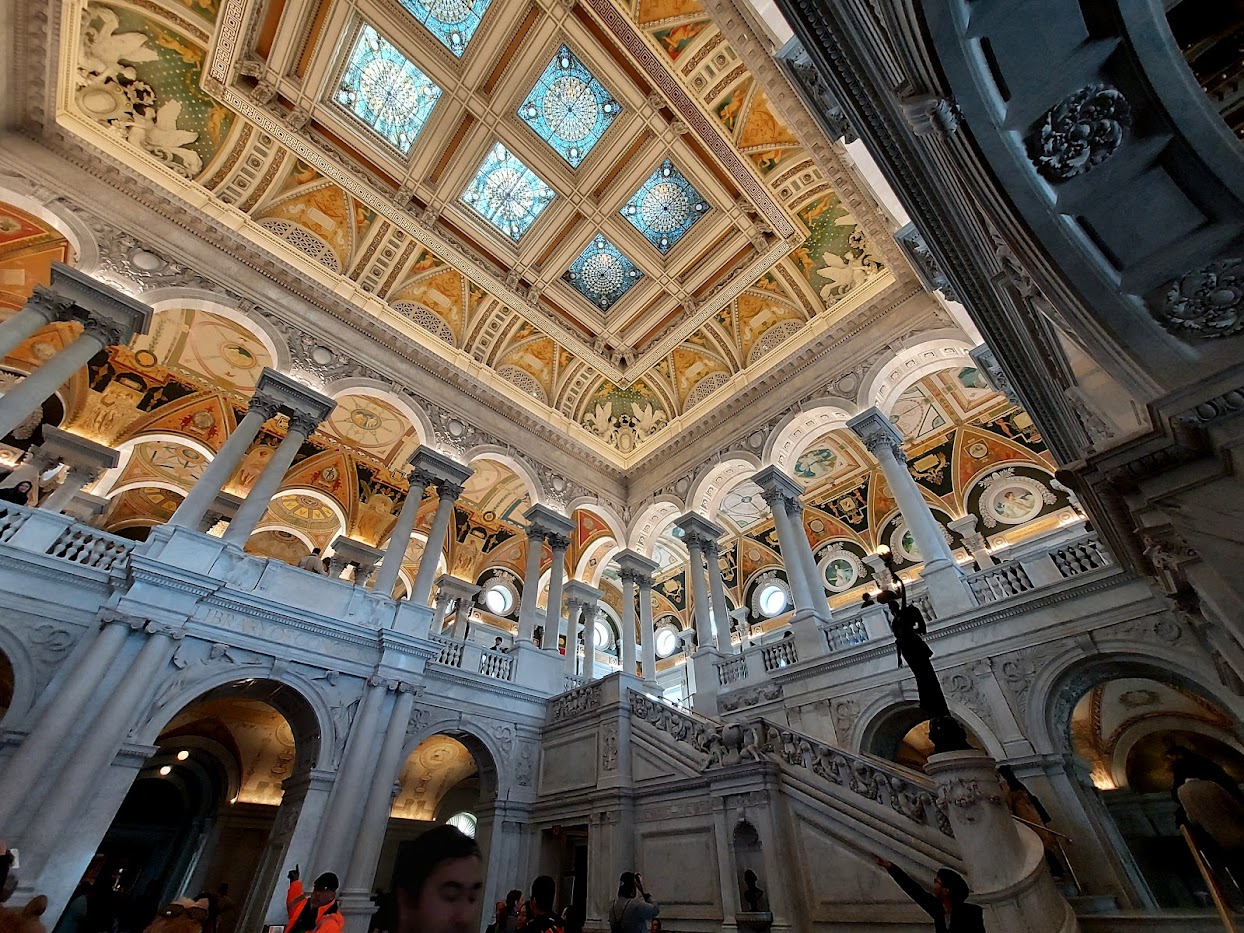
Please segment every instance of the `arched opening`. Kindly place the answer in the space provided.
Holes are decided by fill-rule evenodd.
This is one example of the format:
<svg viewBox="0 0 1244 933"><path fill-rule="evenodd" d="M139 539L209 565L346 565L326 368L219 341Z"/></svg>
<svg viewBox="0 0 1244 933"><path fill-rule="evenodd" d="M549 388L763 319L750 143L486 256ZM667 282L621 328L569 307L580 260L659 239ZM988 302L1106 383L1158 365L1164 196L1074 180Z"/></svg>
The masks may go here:
<svg viewBox="0 0 1244 933"><path fill-rule="evenodd" d="M1238 720L1204 690L1179 675L1146 666L1112 664L1074 680L1065 690L1072 705L1060 727L1065 740L1084 767L1128 851L1119 855L1130 857L1160 908L1207 907L1210 903L1207 887L1179 830L1179 803L1173 791L1174 762L1169 753L1176 745L1223 770L1237 786L1244 778L1244 745Z"/></svg>
<svg viewBox="0 0 1244 933"><path fill-rule="evenodd" d="M0 722L2 722L12 704L14 698L16 682L14 669L9 657L0 651Z"/></svg>
<svg viewBox="0 0 1244 933"><path fill-rule="evenodd" d="M741 908L744 912L752 914L768 911L767 899L761 886L759 873L763 868L763 846L758 832L752 823L741 819L735 826L732 838L732 846Z"/></svg>
<svg viewBox="0 0 1244 933"><path fill-rule="evenodd" d="M476 838L486 855L492 828L493 804L496 797L497 777L492 755L478 738L466 732L442 732L427 736L411 749L399 773L397 794L394 799L373 885L383 899L394 890L393 871L404 849L435 825L448 823Z"/></svg>
<svg viewBox="0 0 1244 933"><path fill-rule="evenodd" d="M916 704L903 704L892 709L872 726L864 742L864 751L921 772L935 748L929 734L929 716ZM965 725L968 742L974 748L984 750L984 743Z"/></svg>
<svg viewBox="0 0 1244 933"><path fill-rule="evenodd" d="M250 680L219 686L196 699L169 720L153 743L158 751L145 762L99 846L84 879L92 916L102 929L117 921L124 929L143 928L160 905L178 897L209 893L224 907L217 926L219 933L255 928L276 885L279 868L301 808L305 781L319 752L320 725L308 701L292 687L269 680Z"/></svg>

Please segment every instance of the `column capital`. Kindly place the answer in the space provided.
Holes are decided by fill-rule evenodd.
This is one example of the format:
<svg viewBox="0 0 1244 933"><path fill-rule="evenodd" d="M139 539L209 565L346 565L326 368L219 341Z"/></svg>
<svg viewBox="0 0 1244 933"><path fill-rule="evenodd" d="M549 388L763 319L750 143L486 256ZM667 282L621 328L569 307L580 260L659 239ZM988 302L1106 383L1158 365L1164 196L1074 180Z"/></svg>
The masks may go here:
<svg viewBox="0 0 1244 933"><path fill-rule="evenodd" d="M316 391L293 378L268 367L262 370L256 386L254 396L276 401L279 411L285 412L292 419L299 414L304 414L315 419L315 427L328 417L336 407L336 401Z"/></svg>
<svg viewBox="0 0 1244 933"><path fill-rule="evenodd" d="M574 525L569 518L542 504L536 504L527 509L523 516L529 528L537 527L550 535L559 535L568 536L574 531Z"/></svg>
<svg viewBox="0 0 1244 933"><path fill-rule="evenodd" d="M41 315L47 323L68 321L73 318L75 307L73 301L60 295L51 288L41 285L36 285L26 303L26 307Z"/></svg>
<svg viewBox="0 0 1244 933"><path fill-rule="evenodd" d="M257 390L248 402L248 414L254 412L259 414L265 422L274 417L280 410L280 401Z"/></svg>
<svg viewBox="0 0 1244 933"><path fill-rule="evenodd" d="M435 482L435 486L439 499L455 502L460 498L464 491L464 486L447 480L442 479Z"/></svg>
<svg viewBox="0 0 1244 933"><path fill-rule="evenodd" d="M798 499L804 492L802 485L775 465L771 465L760 470L753 476L753 480L761 489L767 503L773 508L776 502L785 499Z"/></svg>
<svg viewBox="0 0 1244 933"><path fill-rule="evenodd" d="M899 462L905 462L906 456L903 447L903 436L886 415L874 406L851 418L847 424L848 428L862 440L869 451L875 455L888 448Z"/></svg>
<svg viewBox="0 0 1244 933"><path fill-rule="evenodd" d="M443 574L435 580L438 588L438 598L444 596L454 599L472 599L482 590L480 586L468 580L448 574Z"/></svg>
<svg viewBox="0 0 1244 933"><path fill-rule="evenodd" d="M549 534L546 539L551 549L555 553L564 553L569 549L570 539L568 536L559 534Z"/></svg>
<svg viewBox="0 0 1244 933"><path fill-rule="evenodd" d="M52 262L49 290L73 308L71 315L86 323L93 319L106 320L117 329L122 338L115 343L125 343L135 334L147 333L153 312L150 306L101 282L90 275L58 262Z"/></svg>
<svg viewBox="0 0 1244 933"><path fill-rule="evenodd" d="M598 603L604 596L603 591L582 581L570 580L565 585L565 593L567 600L585 608L590 608Z"/></svg>
<svg viewBox="0 0 1244 933"><path fill-rule="evenodd" d="M322 422L323 418L312 412L300 411L295 411L288 416L289 426L289 431L296 431L308 438L312 435Z"/></svg>
<svg viewBox="0 0 1244 933"><path fill-rule="evenodd" d="M440 482L462 485L473 475L474 470L427 446L421 445L414 452L408 461L414 472L428 477L427 485L434 485Z"/></svg>
<svg viewBox="0 0 1244 933"><path fill-rule="evenodd" d="M43 430L43 441L40 446L42 451L73 469L79 470L100 471L115 467L119 461L119 453L112 447L95 442L53 425L44 425Z"/></svg>
<svg viewBox="0 0 1244 933"><path fill-rule="evenodd" d="M123 322L106 315L90 312L83 322L83 334L97 339L106 347L119 345L127 343L133 331Z"/></svg>
<svg viewBox="0 0 1244 933"><path fill-rule="evenodd" d="M683 541L690 547L693 543L701 549L706 541L715 542L725 534L725 529L696 512L688 512L675 520L675 525L684 532Z"/></svg>
<svg viewBox="0 0 1244 933"><path fill-rule="evenodd" d="M659 569L659 565L654 561L633 550L627 549L618 553L613 559L623 574L630 574L642 586L652 586L652 575Z"/></svg>

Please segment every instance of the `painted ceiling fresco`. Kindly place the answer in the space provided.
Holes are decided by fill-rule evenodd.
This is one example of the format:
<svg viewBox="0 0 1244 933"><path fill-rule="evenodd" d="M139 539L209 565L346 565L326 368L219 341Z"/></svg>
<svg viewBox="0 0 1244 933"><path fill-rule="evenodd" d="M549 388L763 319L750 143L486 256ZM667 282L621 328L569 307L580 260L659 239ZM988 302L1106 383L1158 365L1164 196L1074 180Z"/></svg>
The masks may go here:
<svg viewBox="0 0 1244 933"><path fill-rule="evenodd" d="M208 0L75 2L65 5L65 55L74 62L75 81L60 89L70 128L180 194L213 202L244 235L339 292L396 330L455 363L492 372L497 390L539 414L569 418L579 439L622 463L689 412L701 413L764 356L810 339L809 320L845 314L893 282L852 215L696 0L581 3L559 24L538 7L478 2L442 9L411 2L405 15L325 1L315 17L282 16L284 5ZM244 380L247 361L228 356L214 364Z"/></svg>

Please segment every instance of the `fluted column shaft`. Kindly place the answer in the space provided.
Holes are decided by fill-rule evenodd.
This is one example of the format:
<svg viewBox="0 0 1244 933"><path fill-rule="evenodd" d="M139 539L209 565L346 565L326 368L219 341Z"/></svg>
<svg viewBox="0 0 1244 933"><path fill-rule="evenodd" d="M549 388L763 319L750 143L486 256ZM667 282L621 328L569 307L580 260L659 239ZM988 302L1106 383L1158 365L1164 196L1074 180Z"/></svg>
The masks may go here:
<svg viewBox="0 0 1244 933"><path fill-rule="evenodd" d="M39 810L23 833L23 838L36 854L35 869L39 869L78 813L79 807L90 797L90 791L108 767L136 714L140 703L161 669L169 663L175 633L162 627L148 626L151 633L115 691L98 713L79 746L71 751L54 786L48 792Z"/></svg>
<svg viewBox="0 0 1244 933"><path fill-rule="evenodd" d="M732 651L732 643L730 639L728 605L720 565L718 541L704 542L704 550L707 569L711 603L713 611L713 625L719 650L726 652Z"/></svg>
<svg viewBox="0 0 1244 933"><path fill-rule="evenodd" d="M462 493L462 487L448 482L439 482L436 487L438 495L438 501L428 539L422 555L410 599L417 605L425 607L428 603L436 574L438 560L444 546L453 512L454 504Z"/></svg>
<svg viewBox="0 0 1244 933"><path fill-rule="evenodd" d="M278 409L277 401L256 395L251 399L247 413L179 505L168 524L175 526L197 528L205 515L234 473L265 422L274 417Z"/></svg>
<svg viewBox="0 0 1244 933"><path fill-rule="evenodd" d="M642 675L645 680L655 682L656 670L655 632L652 610L652 589L653 581L650 575L637 575L639 594L639 624L642 670Z"/></svg>
<svg viewBox="0 0 1244 933"><path fill-rule="evenodd" d="M79 336L45 362L37 369L0 397L0 437L4 437L35 411L79 370L83 368L102 348L119 341L119 332L107 322L91 319Z"/></svg>
<svg viewBox="0 0 1244 933"><path fill-rule="evenodd" d="M36 286L24 308L0 324L0 360L8 356L22 343L45 326L55 321L68 319L72 304L66 300L58 298L54 293L42 286Z"/></svg>
<svg viewBox="0 0 1244 933"><path fill-rule="evenodd" d="M318 420L305 415L297 414L290 417L288 431L242 503L222 537L224 541L242 547L266 513L284 478L303 444L318 425Z"/></svg>
<svg viewBox="0 0 1244 933"><path fill-rule="evenodd" d="M621 637L621 663L623 673L636 674L636 641L635 572L624 569L621 573L622 590Z"/></svg>
<svg viewBox="0 0 1244 933"><path fill-rule="evenodd" d="M41 779L47 780L46 767L55 755L64 755L65 737L71 730L118 655L130 631L129 623L123 619L104 619L102 630L68 676L5 767L4 780L0 782L0 825L9 825L29 790Z"/></svg>
<svg viewBox="0 0 1244 933"><path fill-rule="evenodd" d="M556 650L560 625L565 571L565 556L569 546L569 540L565 537L557 535L550 538L552 553L552 559L545 625L541 647L545 650Z"/></svg>
<svg viewBox="0 0 1244 933"><path fill-rule="evenodd" d="M419 511L429 483L425 475L415 471L409 475L410 484L407 496L400 511L391 534L384 556L377 571L374 592L384 596L391 596L398 580L402 563L406 553Z"/></svg>
<svg viewBox="0 0 1244 933"><path fill-rule="evenodd" d="M402 764L402 755L414 701L414 693L408 684L400 684L380 749L368 796L365 804L357 838L345 880L345 889L368 891L374 877L392 806L392 790Z"/></svg>
<svg viewBox="0 0 1244 933"><path fill-rule="evenodd" d="M697 644L697 649L713 647L713 636L708 589L705 574L702 542L696 535L687 535L685 539L690 555L688 573L691 578L691 583Z"/></svg>
<svg viewBox="0 0 1244 933"><path fill-rule="evenodd" d="M548 534L541 528L528 528L527 533L527 550L524 573L523 590L519 612L518 641L524 644L531 641L535 629L538 616L537 598L538 594L540 567L542 557L543 543Z"/></svg>
<svg viewBox="0 0 1244 933"><path fill-rule="evenodd" d="M806 564L799 558L797 550L799 543L795 538L795 531L789 514L785 506L786 497L780 494L771 494L770 504L779 540L788 581L797 611L812 611L817 607L806 579Z"/></svg>

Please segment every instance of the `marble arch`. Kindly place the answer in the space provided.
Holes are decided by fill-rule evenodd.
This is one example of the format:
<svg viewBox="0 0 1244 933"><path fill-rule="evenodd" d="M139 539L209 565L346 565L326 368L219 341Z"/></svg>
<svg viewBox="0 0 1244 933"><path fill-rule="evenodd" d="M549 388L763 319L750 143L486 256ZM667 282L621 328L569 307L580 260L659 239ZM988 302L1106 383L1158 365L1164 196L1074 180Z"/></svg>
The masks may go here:
<svg viewBox="0 0 1244 933"><path fill-rule="evenodd" d="M155 482L134 483L114 488L114 485L123 474L133 456L135 449L145 443L158 443L163 442L183 445L203 455L209 463L215 456L215 452L199 441L180 435L162 432L156 432L148 434L140 434L116 445L119 455L117 466L106 471L97 482L95 494L109 497L129 489L150 486L169 489L184 495L186 490L173 484L163 484Z"/></svg>
<svg viewBox="0 0 1244 933"><path fill-rule="evenodd" d="M477 460L492 460L505 466L521 479L526 487L533 504L546 503L546 498L537 476L529 465L506 448L494 445L480 445L467 451L462 460L469 466Z"/></svg>
<svg viewBox="0 0 1244 933"><path fill-rule="evenodd" d="M38 218L52 227L65 237L72 249L71 265L87 273L95 274L100 267L100 253L95 235L85 223L60 200L54 200L46 203L6 185L0 185L0 202L6 203ZM5 181L21 181L14 178L6 178Z"/></svg>
<svg viewBox="0 0 1244 933"><path fill-rule="evenodd" d="M458 741L470 751L479 770L481 802L489 802L496 798L502 769L508 765L508 756L501 751L496 736L470 716L462 714L448 714L444 718L432 722L408 736L401 758L404 763L425 740L437 735L445 735ZM519 741L515 737L512 742Z"/></svg>
<svg viewBox="0 0 1244 933"><path fill-rule="evenodd" d="M686 510L685 503L673 496L663 496L643 509L633 521L625 538L629 547L647 557L651 557L658 537L671 521Z"/></svg>
<svg viewBox="0 0 1244 933"><path fill-rule="evenodd" d="M0 652L8 662L13 676L13 694L8 707L0 718L0 722L9 729L23 721L31 710L42 687L33 658L18 634L6 625L0 625ZM21 630L26 630L29 626L23 625Z"/></svg>
<svg viewBox="0 0 1244 933"><path fill-rule="evenodd" d="M566 514L571 517L579 510L591 513L601 520L605 522L616 541L625 540L625 533L626 525L621 516L613 507L594 498L581 496L568 503L566 507Z"/></svg>
<svg viewBox="0 0 1244 933"><path fill-rule="evenodd" d="M616 539L605 537L592 543L589 547L580 557L572 578L585 582L592 586L599 587L601 583L601 579L610 561L623 549ZM589 562L596 557L596 564L593 568Z"/></svg>
<svg viewBox="0 0 1244 933"><path fill-rule="evenodd" d="M839 737L849 749L860 753L879 754L874 747L881 729L894 717L907 712L918 718L917 723L927 717L917 705L913 683L911 687L904 686L902 698L890 693L874 699L860 714L847 738ZM1008 757L1002 744L992 729L979 714L962 703L949 698L947 704L951 712L981 744L989 755L1000 762Z"/></svg>
<svg viewBox="0 0 1244 933"><path fill-rule="evenodd" d="M334 381L324 386L323 393L334 399L350 394L374 397L391 405L406 416L416 432L420 444L431 444L436 435L429 416L418 406L413 404L407 397L395 392L388 386L378 380L364 377L351 377Z"/></svg>
<svg viewBox="0 0 1244 933"><path fill-rule="evenodd" d="M1168 730L1184 730L1210 736L1244 755L1244 745L1237 736L1228 730L1212 724L1176 714L1151 717L1129 726L1115 742L1112 757L1109 763L1110 773L1116 785L1121 788L1130 786L1127 776L1127 761L1134 747L1143 739L1152 734Z"/></svg>
<svg viewBox="0 0 1244 933"><path fill-rule="evenodd" d="M811 443L833 430L845 428L847 422L859 409L855 401L840 397L831 396L816 399L801 405L800 409L785 416L771 433L765 445L763 456L763 463L777 467L790 474L801 456Z"/></svg>
<svg viewBox="0 0 1244 933"><path fill-rule="evenodd" d="M267 350L273 361L274 368L282 372L288 372L292 365L292 358L286 341L269 322L258 316L252 317L226 301L222 296L204 289L184 287L162 287L140 293L139 299L151 306L156 315L165 312L180 310L196 310L217 316L232 322L250 333Z"/></svg>
<svg viewBox="0 0 1244 933"><path fill-rule="evenodd" d="M723 498L729 490L761 468L761 461L754 455L746 451L733 451L721 455L719 461L708 466L693 483L688 499L689 507L703 515L711 521L715 521L717 512Z"/></svg>
<svg viewBox="0 0 1244 933"><path fill-rule="evenodd" d="M861 383L856 402L860 410L875 406L888 415L903 392L922 378L942 370L958 366L975 366L968 353L974 345L960 330L947 330L922 333L922 340L877 363Z"/></svg>

